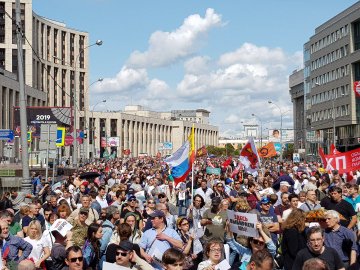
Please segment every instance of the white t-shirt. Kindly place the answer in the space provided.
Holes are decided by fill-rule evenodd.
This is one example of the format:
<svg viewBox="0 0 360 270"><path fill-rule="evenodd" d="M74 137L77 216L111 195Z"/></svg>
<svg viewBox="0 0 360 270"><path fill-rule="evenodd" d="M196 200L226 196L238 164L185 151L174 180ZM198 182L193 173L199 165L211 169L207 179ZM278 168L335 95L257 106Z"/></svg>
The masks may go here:
<svg viewBox="0 0 360 270"><path fill-rule="evenodd" d="M33 248L28 258L30 259L31 258L33 259L35 263L41 259L43 252L44 247L49 247L48 242L43 238L42 238L39 240L30 239L30 237L27 237L23 239L33 246Z"/></svg>
<svg viewBox="0 0 360 270"><path fill-rule="evenodd" d="M102 209L103 208L107 208L108 206L107 200L106 199L102 199L98 196L97 195L96 199L99 203Z"/></svg>

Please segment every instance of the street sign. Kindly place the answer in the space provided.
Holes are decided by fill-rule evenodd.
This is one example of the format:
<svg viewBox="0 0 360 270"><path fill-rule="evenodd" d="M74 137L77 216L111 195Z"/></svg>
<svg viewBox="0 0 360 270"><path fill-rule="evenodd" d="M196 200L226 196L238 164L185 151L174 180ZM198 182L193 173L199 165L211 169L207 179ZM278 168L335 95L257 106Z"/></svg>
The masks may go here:
<svg viewBox="0 0 360 270"><path fill-rule="evenodd" d="M59 147L64 146L65 144L65 127L59 127L58 126L57 131L56 146Z"/></svg>
<svg viewBox="0 0 360 270"><path fill-rule="evenodd" d="M298 153L293 153L293 162L300 162L300 154Z"/></svg>
<svg viewBox="0 0 360 270"><path fill-rule="evenodd" d="M12 141L14 138L14 134L13 130L7 129L0 129L0 140Z"/></svg>
<svg viewBox="0 0 360 270"><path fill-rule="evenodd" d="M57 125L55 124L41 124L40 138L39 145L39 150L54 150L56 149L57 133Z"/></svg>
<svg viewBox="0 0 360 270"><path fill-rule="evenodd" d="M29 131L27 133L27 142L32 142L32 133L33 132Z"/></svg>

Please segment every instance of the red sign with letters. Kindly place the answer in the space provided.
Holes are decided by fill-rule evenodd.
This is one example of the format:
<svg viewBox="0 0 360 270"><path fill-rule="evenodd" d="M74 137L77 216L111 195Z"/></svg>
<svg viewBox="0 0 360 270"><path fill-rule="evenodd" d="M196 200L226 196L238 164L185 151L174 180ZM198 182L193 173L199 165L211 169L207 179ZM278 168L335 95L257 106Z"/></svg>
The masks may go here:
<svg viewBox="0 0 360 270"><path fill-rule="evenodd" d="M353 171L358 170L360 169L360 148L357 149L345 152L337 152L337 154L323 155L320 151L320 156L322 156L323 161L325 169L328 170L334 170L334 169L338 170L340 174Z"/></svg>
<svg viewBox="0 0 360 270"><path fill-rule="evenodd" d="M354 86L353 84L355 95L358 97L360 97L360 81L354 81Z"/></svg>

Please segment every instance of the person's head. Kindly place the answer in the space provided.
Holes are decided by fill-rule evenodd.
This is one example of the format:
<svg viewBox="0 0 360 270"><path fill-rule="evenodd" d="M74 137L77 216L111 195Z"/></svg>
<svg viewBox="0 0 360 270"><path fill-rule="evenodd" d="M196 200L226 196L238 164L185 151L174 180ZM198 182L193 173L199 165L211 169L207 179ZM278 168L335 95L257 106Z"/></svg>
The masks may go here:
<svg viewBox="0 0 360 270"><path fill-rule="evenodd" d="M218 182L216 185L216 190L220 193L224 192L224 186L222 182Z"/></svg>
<svg viewBox="0 0 360 270"><path fill-rule="evenodd" d="M155 201L152 199L148 199L146 203L147 207L154 210L156 206Z"/></svg>
<svg viewBox="0 0 360 270"><path fill-rule="evenodd" d="M57 214L57 213L54 212L50 214L49 219L50 220L48 220L51 225L59 218Z"/></svg>
<svg viewBox="0 0 360 270"><path fill-rule="evenodd" d="M222 199L220 204L220 208L223 210L227 210L228 209L230 204L228 199Z"/></svg>
<svg viewBox="0 0 360 270"><path fill-rule="evenodd" d="M29 214L30 210L30 209L29 205L21 205L19 211L20 209L20 214L21 216L25 216Z"/></svg>
<svg viewBox="0 0 360 270"><path fill-rule="evenodd" d="M205 204L205 202L202 196L198 194L196 194L193 198L193 203L194 207L198 209L203 207Z"/></svg>
<svg viewBox="0 0 360 270"><path fill-rule="evenodd" d="M149 215L151 219L152 226L156 229L161 228L165 225L166 225L166 220L164 212L159 210L156 210Z"/></svg>
<svg viewBox="0 0 360 270"><path fill-rule="evenodd" d="M0 226L1 230L0 234L0 238L5 239L9 236L9 223L8 225L7 221L0 220Z"/></svg>
<svg viewBox="0 0 360 270"><path fill-rule="evenodd" d="M135 208L137 201L136 197L133 195L129 196L129 197L127 201L129 206L133 208Z"/></svg>
<svg viewBox="0 0 360 270"><path fill-rule="evenodd" d="M307 191L306 194L306 200L307 200L314 204L315 203L317 199L315 190L311 189Z"/></svg>
<svg viewBox="0 0 360 270"><path fill-rule="evenodd" d="M320 227L316 226L314 227L309 228L307 234L307 244L309 248L313 253L320 254L322 251L324 243L324 232Z"/></svg>
<svg viewBox="0 0 360 270"><path fill-rule="evenodd" d="M282 205L286 206L289 205L290 201L289 203L289 193L287 192L282 192L281 195L281 201Z"/></svg>
<svg viewBox="0 0 360 270"><path fill-rule="evenodd" d="M211 203L211 212L213 212L213 213L218 211L219 208L221 203L221 198L216 196L212 198Z"/></svg>
<svg viewBox="0 0 360 270"><path fill-rule="evenodd" d="M10 190L11 198L14 199L18 196L18 193L16 189L15 188L11 188Z"/></svg>
<svg viewBox="0 0 360 270"><path fill-rule="evenodd" d="M85 193L86 191L86 186L82 184L82 185L79 186L79 189L81 193Z"/></svg>
<svg viewBox="0 0 360 270"><path fill-rule="evenodd" d="M100 186L98 189L98 193L99 197L103 198L104 197L106 193L106 189L105 186Z"/></svg>
<svg viewBox="0 0 360 270"><path fill-rule="evenodd" d="M249 204L245 197L242 196L238 198L238 201L235 206L235 211L240 212L247 212L251 210L252 209Z"/></svg>
<svg viewBox="0 0 360 270"><path fill-rule="evenodd" d="M82 195L81 202L82 206L88 208L90 207L90 197L87 195Z"/></svg>
<svg viewBox="0 0 360 270"><path fill-rule="evenodd" d="M83 207L81 207L79 211L78 218L79 222L83 224L83 222L84 224L87 218L88 218L89 212L89 208Z"/></svg>
<svg viewBox="0 0 360 270"><path fill-rule="evenodd" d="M224 248L223 243L217 240L210 240L206 246L205 250L205 254L208 259L214 264L218 264L222 259L223 258Z"/></svg>
<svg viewBox="0 0 360 270"><path fill-rule="evenodd" d="M327 212L326 210L325 216L327 228L332 229L336 228L338 225L340 221L340 216L338 212L334 210L328 210Z"/></svg>
<svg viewBox="0 0 360 270"><path fill-rule="evenodd" d="M30 260L27 259L25 260L20 261L18 265L17 264L17 269L20 270L36 270L36 268L34 262Z"/></svg>
<svg viewBox="0 0 360 270"><path fill-rule="evenodd" d="M112 222L113 223L120 218L120 212L117 206L109 205L111 206L107 207L106 212L106 219Z"/></svg>
<svg viewBox="0 0 360 270"><path fill-rule="evenodd" d="M165 203L167 202L167 198L165 194L166 193L159 193L158 196L159 202L164 204Z"/></svg>
<svg viewBox="0 0 360 270"><path fill-rule="evenodd" d="M164 265L165 270L182 270L183 268L185 257L184 253L180 250L175 248L171 248L167 250L166 250L163 255L162 257L162 261Z"/></svg>
<svg viewBox="0 0 360 270"><path fill-rule="evenodd" d="M313 269L320 270L330 270L330 269L327 263L321 259L317 258L313 258L306 260L303 265L302 270L315 270Z"/></svg>
<svg viewBox="0 0 360 270"><path fill-rule="evenodd" d="M71 212L70 208L67 203L65 204L61 204L58 208L58 212L57 210L59 217L59 218L66 219L70 216Z"/></svg>
<svg viewBox="0 0 360 270"><path fill-rule="evenodd" d="M87 235L87 239L92 242L95 242L101 239L103 235L102 226L96 223L92 223L88 228Z"/></svg>
<svg viewBox="0 0 360 270"><path fill-rule="evenodd" d="M0 212L0 220L6 221L9 225L10 227L10 223L11 225L13 219L13 215L7 210L4 210Z"/></svg>
<svg viewBox="0 0 360 270"><path fill-rule="evenodd" d="M32 239L34 239L39 240L41 238L42 234L41 225L39 221L37 220L33 220L29 223L28 232L28 236Z"/></svg>
<svg viewBox="0 0 360 270"><path fill-rule="evenodd" d="M253 252L253 253L248 264L246 269L249 270L272 270L273 268L273 258L272 256L267 249L263 249L255 252Z"/></svg>
<svg viewBox="0 0 360 270"><path fill-rule="evenodd" d="M207 187L207 180L206 179L202 179L201 182L201 187L202 189L206 189Z"/></svg>
<svg viewBox="0 0 360 270"><path fill-rule="evenodd" d="M248 183L248 191L252 193L255 192L256 184L255 183L251 181L251 182Z"/></svg>
<svg viewBox="0 0 360 270"><path fill-rule="evenodd" d="M32 203L28 206L30 206L30 213L33 215L37 216L39 213L40 208L37 203Z"/></svg>
<svg viewBox="0 0 360 270"><path fill-rule="evenodd" d="M128 240L124 240L120 242L116 250L116 264L121 266L128 267L129 267L131 258L131 256L133 256L134 245L130 242Z"/></svg>
<svg viewBox="0 0 360 270"><path fill-rule="evenodd" d="M179 219L178 217L177 224L176 223L177 227L177 228L179 231L188 232L190 228L190 224L188 219L184 217L180 217Z"/></svg>
<svg viewBox="0 0 360 270"><path fill-rule="evenodd" d="M335 201L336 202L340 202L342 199L342 190L341 188L336 186L332 186L331 188L330 186L329 192L331 200Z"/></svg>
<svg viewBox="0 0 360 270"><path fill-rule="evenodd" d="M306 192L304 191L300 191L298 197L299 202L304 203L306 200Z"/></svg>
<svg viewBox="0 0 360 270"><path fill-rule="evenodd" d="M67 199L71 197L71 194L68 189L63 189L63 198Z"/></svg>
<svg viewBox="0 0 360 270"><path fill-rule="evenodd" d="M249 237L247 243L248 247L252 250L252 253L257 252L255 251L261 250L265 248L266 248L266 246L264 238L260 235L257 237ZM263 225L262 227L265 234L269 237L271 237L270 232L266 227L266 226Z"/></svg>
<svg viewBox="0 0 360 270"><path fill-rule="evenodd" d="M260 204L261 210L264 212L268 212L270 209L271 203L270 205L270 200L266 197L265 197L261 199Z"/></svg>
<svg viewBox="0 0 360 270"><path fill-rule="evenodd" d="M292 210L287 218L282 225L283 229L294 229L294 228L299 232L303 232L305 228L305 221L306 215L303 210L297 208Z"/></svg>
<svg viewBox="0 0 360 270"><path fill-rule="evenodd" d="M359 185L355 184L352 184L349 189L349 195L354 196L354 195L358 195L359 193Z"/></svg>
<svg viewBox="0 0 360 270"><path fill-rule="evenodd" d="M125 223L121 223L117 225L117 232L120 239L120 241L127 240L131 237L132 233L132 228L129 224Z"/></svg>
<svg viewBox="0 0 360 270"><path fill-rule="evenodd" d="M128 212L125 216L124 219L124 223L125 223L131 226L131 227L133 231L136 227L137 218L136 214L132 212Z"/></svg>
<svg viewBox="0 0 360 270"><path fill-rule="evenodd" d="M290 206L292 209L296 209L298 206L299 200L298 195L292 193L292 194L289 195L289 198Z"/></svg>
<svg viewBox="0 0 360 270"><path fill-rule="evenodd" d="M65 262L66 264L69 268L69 270L82 270L83 268L83 258L82 249L78 246L70 246L66 251L66 255Z"/></svg>
<svg viewBox="0 0 360 270"><path fill-rule="evenodd" d="M280 184L280 191L283 192L288 192L289 190L290 184L286 181L281 181Z"/></svg>
<svg viewBox="0 0 360 270"><path fill-rule="evenodd" d="M49 204L53 207L57 207L57 199L55 195L51 195L49 199Z"/></svg>

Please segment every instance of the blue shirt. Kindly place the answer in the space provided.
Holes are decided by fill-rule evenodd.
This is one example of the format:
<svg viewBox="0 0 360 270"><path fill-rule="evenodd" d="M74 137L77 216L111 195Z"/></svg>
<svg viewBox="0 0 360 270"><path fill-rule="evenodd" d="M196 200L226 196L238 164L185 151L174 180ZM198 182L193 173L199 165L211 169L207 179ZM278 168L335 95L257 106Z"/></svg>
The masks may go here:
<svg viewBox="0 0 360 270"><path fill-rule="evenodd" d="M344 239L348 239L352 240L352 243L351 250L355 250L357 253L357 249L355 236L354 232L347 228L343 226L340 226L338 230L334 231L330 229L326 229L325 232L325 246L330 247L336 250L338 253L342 261L349 261L350 258L349 258L348 254L345 254L342 247Z"/></svg>
<svg viewBox="0 0 360 270"><path fill-rule="evenodd" d="M354 200L352 197L352 196L345 197L344 200L348 202L353 206L354 210L356 210L356 204L359 203L360 203L360 196L358 195Z"/></svg>
<svg viewBox="0 0 360 270"><path fill-rule="evenodd" d="M156 238L157 232L155 228L152 228L146 231L145 231L141 238L139 245L146 253L153 257L154 257L155 253L160 254L162 254L167 250L173 246L167 241L163 240L157 240ZM167 235L176 240L180 240L181 242L181 238L177 232L173 229L166 227L165 228L162 232L163 233ZM152 265L153 267L158 269L162 269L158 264L154 263ZM160 259L161 261L161 258L157 258Z"/></svg>

